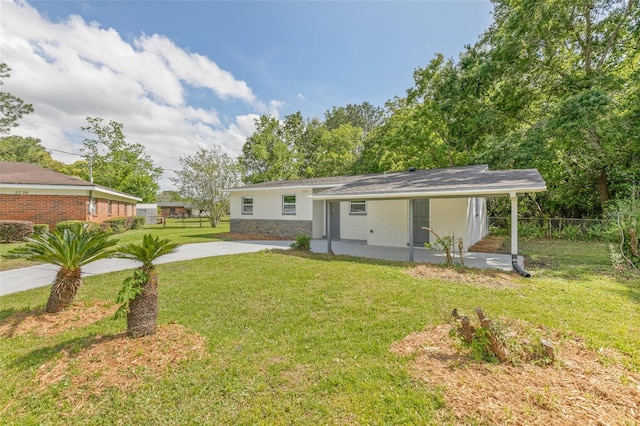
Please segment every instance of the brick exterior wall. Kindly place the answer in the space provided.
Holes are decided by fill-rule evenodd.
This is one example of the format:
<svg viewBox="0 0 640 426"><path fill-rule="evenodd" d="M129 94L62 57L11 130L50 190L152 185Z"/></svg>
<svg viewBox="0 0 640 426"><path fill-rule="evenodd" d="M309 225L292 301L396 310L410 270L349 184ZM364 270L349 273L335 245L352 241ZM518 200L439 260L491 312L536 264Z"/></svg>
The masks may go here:
<svg viewBox="0 0 640 426"><path fill-rule="evenodd" d="M100 223L109 217L125 217L132 216L134 212L133 204L120 201L111 201L111 214L109 214L109 203L107 199L96 199L97 212L89 216L88 211L89 196L59 195L20 195L0 194L0 219L31 221L35 224L48 224L51 230L59 222L67 220L79 220L96 222Z"/></svg>
<svg viewBox="0 0 640 426"><path fill-rule="evenodd" d="M311 238L312 232L312 221L308 220L288 220L230 219L230 232L235 233L256 234L281 237L290 238L294 239L298 234L305 234Z"/></svg>
<svg viewBox="0 0 640 426"><path fill-rule="evenodd" d="M2 194L0 197L0 219L22 220L34 222L34 224L47 224L52 228L56 223L66 220L88 220L87 211L88 197L84 196L60 195L16 195Z"/></svg>
<svg viewBox="0 0 640 426"><path fill-rule="evenodd" d="M172 215L181 215L185 216L189 215L189 211L184 207L183 207L177 206L179 207L161 207L160 210L160 215L166 218Z"/></svg>

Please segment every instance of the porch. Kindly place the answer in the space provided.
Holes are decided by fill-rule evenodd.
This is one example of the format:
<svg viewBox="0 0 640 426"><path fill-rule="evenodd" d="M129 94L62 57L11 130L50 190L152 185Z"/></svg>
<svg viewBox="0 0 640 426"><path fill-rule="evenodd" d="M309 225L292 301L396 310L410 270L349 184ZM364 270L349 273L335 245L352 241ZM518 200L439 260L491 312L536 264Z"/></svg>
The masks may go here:
<svg viewBox="0 0 640 426"><path fill-rule="evenodd" d="M339 255L346 255L367 258L403 261L407 261L410 255L409 248L391 247L367 245L365 241L341 240L331 240L331 247L334 254ZM484 269L498 269L508 271L513 271L511 254L482 253L474 252L463 252L463 258L465 266ZM420 247L414 247L413 252L413 261L420 263L443 263L447 260L444 252L435 251ZM311 241L311 251L318 253L327 253L327 239L315 239ZM524 268L524 261L522 256L518 256L518 263ZM460 262L459 254L455 252L454 262Z"/></svg>

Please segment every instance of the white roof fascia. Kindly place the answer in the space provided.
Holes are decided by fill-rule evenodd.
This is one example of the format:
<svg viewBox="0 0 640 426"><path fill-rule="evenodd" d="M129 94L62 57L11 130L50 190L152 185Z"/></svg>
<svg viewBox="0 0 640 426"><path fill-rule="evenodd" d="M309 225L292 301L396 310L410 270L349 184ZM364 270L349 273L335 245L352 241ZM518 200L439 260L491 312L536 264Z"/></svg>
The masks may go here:
<svg viewBox="0 0 640 426"><path fill-rule="evenodd" d="M46 190L68 190L82 192L91 191L127 199L139 201L142 201L142 199L134 196L122 193L102 187L94 185L92 186L70 185L58 185L36 184L0 183L0 187L7 188L43 189Z"/></svg>
<svg viewBox="0 0 640 426"><path fill-rule="evenodd" d="M111 190L107 188L96 186L97 187L93 187L92 191L96 192L110 195L132 200L134 200L141 203L142 199L134 196L122 193L117 191Z"/></svg>
<svg viewBox="0 0 640 426"><path fill-rule="evenodd" d="M546 191L546 186L540 187L530 187L508 188L461 190L454 191L450 190L438 191L388 192L390 193L357 193L342 195L323 195L320 193L308 196L308 198L319 200L343 200L366 199L400 199L418 198L422 197L427 198L448 198L476 196L508 196L512 193L522 194L526 193Z"/></svg>
<svg viewBox="0 0 640 426"><path fill-rule="evenodd" d="M13 188L21 188L42 189L53 190L57 189L72 190L95 190L95 186L90 186L68 185L58 185L36 184L30 184L8 183L0 183L0 187Z"/></svg>
<svg viewBox="0 0 640 426"><path fill-rule="evenodd" d="M333 184L329 185L325 184L323 185L301 185L279 186L251 187L252 186L242 187L238 187L234 188L224 189L224 191L229 192L259 191L272 190L280 190L303 189L307 188L316 189L326 189L340 187L346 184Z"/></svg>

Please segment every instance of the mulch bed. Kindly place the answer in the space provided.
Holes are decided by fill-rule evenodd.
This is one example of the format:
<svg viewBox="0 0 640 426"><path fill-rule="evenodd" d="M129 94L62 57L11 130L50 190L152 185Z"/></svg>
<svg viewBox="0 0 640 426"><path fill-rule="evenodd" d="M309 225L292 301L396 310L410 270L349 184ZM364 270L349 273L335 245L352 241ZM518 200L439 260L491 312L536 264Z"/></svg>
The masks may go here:
<svg viewBox="0 0 640 426"><path fill-rule="evenodd" d="M623 424L634 425L640 423L640 375L626 370L623 366L624 356L610 349L602 349L596 352L589 350L581 339L563 336L551 331L547 332L555 347L556 362L550 366L526 364L517 366L485 363L472 360L449 335L450 325L443 325L425 328L422 332L413 333L392 345L391 350L398 355L413 357L410 368L413 376L442 389L446 405L453 412L454 419L443 416L442 422L458 424L527 425L600 425ZM519 322L516 328L528 327Z"/></svg>
<svg viewBox="0 0 640 426"><path fill-rule="evenodd" d="M145 377L160 377L166 369L189 359L199 359L207 355L205 338L177 324L159 325L156 335L133 339L127 338L125 333L107 336L89 336L82 345L63 348L58 356L40 366L37 371L36 378L39 389L64 381L70 382L63 392L66 398L81 406L88 396L102 393L104 389L113 387L123 390L130 391L138 387ZM96 301L89 304L75 303L67 309L57 314L47 314L42 310L27 312L18 312L4 319L0 324L0 336L7 338L25 335L32 335L38 337L50 337L74 328L80 328L97 321L114 316L117 305Z"/></svg>
<svg viewBox="0 0 640 426"><path fill-rule="evenodd" d="M117 309L116 305L98 301L84 303L74 302L69 308L61 312L53 314L47 313L42 309L31 311L23 311L14 313L0 322L0 337L10 337L23 335L27 334L46 337L56 335L71 329L86 326L89 324L113 315Z"/></svg>
<svg viewBox="0 0 640 426"><path fill-rule="evenodd" d="M502 271L491 270L469 269L455 268L439 265L421 264L407 270L407 273L417 278L424 279L442 279L458 283L472 284L492 288L510 288L519 286L513 280L517 277L514 273L510 273Z"/></svg>
<svg viewBox="0 0 640 426"><path fill-rule="evenodd" d="M472 252L487 253L500 253L506 238L498 236L493 236L489 235L480 240L470 247L469 247L468 251Z"/></svg>

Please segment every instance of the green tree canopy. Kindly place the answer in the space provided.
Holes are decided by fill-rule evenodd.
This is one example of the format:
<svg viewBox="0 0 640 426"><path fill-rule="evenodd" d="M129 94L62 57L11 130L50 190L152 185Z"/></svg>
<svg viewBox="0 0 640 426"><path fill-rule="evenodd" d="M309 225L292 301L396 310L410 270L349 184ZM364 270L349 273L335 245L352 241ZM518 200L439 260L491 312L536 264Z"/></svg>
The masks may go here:
<svg viewBox="0 0 640 426"><path fill-rule="evenodd" d="M230 156L222 152L221 148L216 145L209 149L200 148L194 155L182 157L179 160L182 166L181 170L176 172L177 176L170 180L179 188L179 193L191 201L195 207L208 212L211 226L216 227L224 214L229 211L229 200L228 193L223 190L235 186L240 182L237 164Z"/></svg>
<svg viewBox="0 0 640 426"><path fill-rule="evenodd" d="M18 120L25 115L33 112L33 108L31 104L27 104L21 99L5 91L0 91L0 134L5 134L9 133L11 128L18 126ZM4 84L4 80L10 77L11 68L5 63L0 63L0 86Z"/></svg>
<svg viewBox="0 0 640 426"><path fill-rule="evenodd" d="M81 128L92 136L84 140L82 150L85 160L91 165L93 181L101 185L140 197L145 202L154 202L159 188L158 181L163 169L155 166L150 156L146 154L142 145L137 143L128 143L123 132L123 124L113 121L105 125L102 118L92 117L87 117L88 126ZM92 177L87 175L84 179L89 179Z"/></svg>

